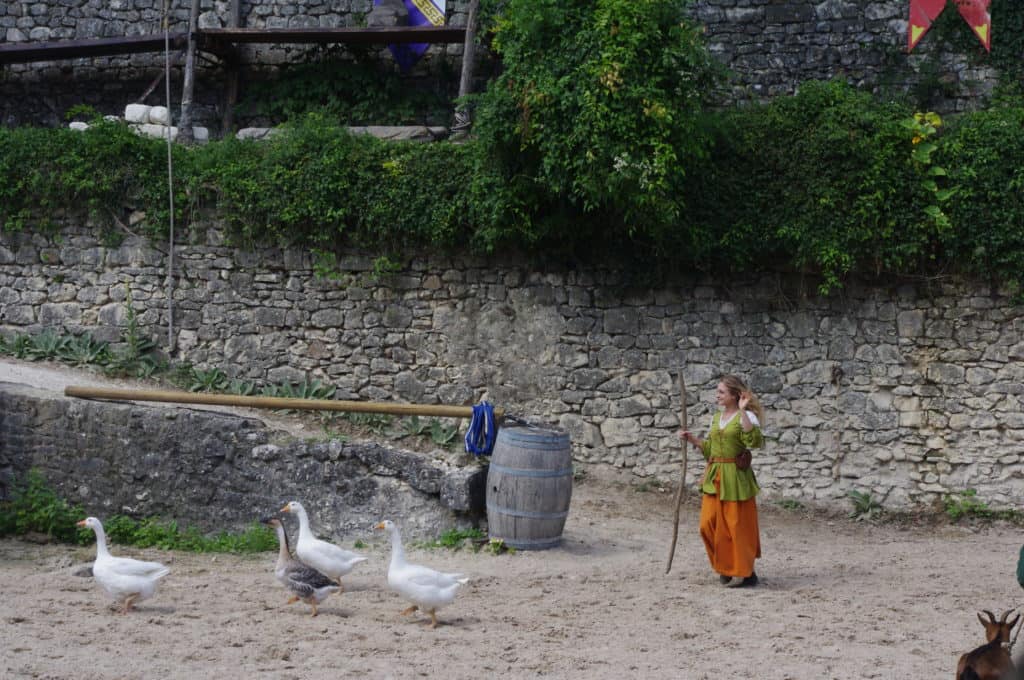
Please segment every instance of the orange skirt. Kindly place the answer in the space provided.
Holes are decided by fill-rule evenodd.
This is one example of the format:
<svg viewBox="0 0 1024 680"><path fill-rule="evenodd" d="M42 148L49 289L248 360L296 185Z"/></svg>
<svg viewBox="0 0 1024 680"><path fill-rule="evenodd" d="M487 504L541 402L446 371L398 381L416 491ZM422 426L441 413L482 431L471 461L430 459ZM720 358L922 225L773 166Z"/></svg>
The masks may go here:
<svg viewBox="0 0 1024 680"><path fill-rule="evenodd" d="M700 519L700 532L712 569L723 576L746 578L754 572L754 561L761 556L756 498L740 501L720 501L718 495L703 494ZM715 484L717 489L720 481L716 479Z"/></svg>

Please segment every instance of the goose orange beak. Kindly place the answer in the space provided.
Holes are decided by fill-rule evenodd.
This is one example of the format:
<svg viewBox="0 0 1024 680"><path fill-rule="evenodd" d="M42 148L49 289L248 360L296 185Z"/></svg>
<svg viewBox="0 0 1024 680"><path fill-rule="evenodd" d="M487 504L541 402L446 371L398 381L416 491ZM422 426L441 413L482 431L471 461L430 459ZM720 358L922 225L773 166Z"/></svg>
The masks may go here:
<svg viewBox="0 0 1024 680"><path fill-rule="evenodd" d="M377 523L379 524L374 525L374 529L381 530L383 530L385 527L383 522Z"/></svg>
<svg viewBox="0 0 1024 680"><path fill-rule="evenodd" d="M82 520L76 523L77 528L78 527L83 527L83 529L86 525L86 521L84 520Z"/></svg>
<svg viewBox="0 0 1024 680"><path fill-rule="evenodd" d="M278 512L290 512L289 507L287 504Z"/></svg>

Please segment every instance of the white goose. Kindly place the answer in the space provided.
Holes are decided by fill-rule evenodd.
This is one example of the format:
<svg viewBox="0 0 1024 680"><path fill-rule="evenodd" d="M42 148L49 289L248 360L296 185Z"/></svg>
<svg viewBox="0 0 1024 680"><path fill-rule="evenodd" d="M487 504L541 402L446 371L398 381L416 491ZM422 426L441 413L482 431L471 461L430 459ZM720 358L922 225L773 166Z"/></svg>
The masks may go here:
<svg viewBox="0 0 1024 680"><path fill-rule="evenodd" d="M312 616L317 616L317 607L329 594L339 591L339 586L325 575L293 558L289 550L288 538L282 523L278 518L265 518L260 521L270 526L276 531L279 543L279 554L275 569L275 577L293 594L287 604L300 600L312 606Z"/></svg>
<svg viewBox="0 0 1024 680"><path fill-rule="evenodd" d="M343 592L344 588L341 582L341 577L352 571L356 564L368 560L365 557L314 537L310 528L308 516L303 506L298 501L291 501L282 508L281 512L292 512L298 516L299 524L299 534L295 551L299 560L321 572L337 582Z"/></svg>
<svg viewBox="0 0 1024 680"><path fill-rule="evenodd" d="M135 603L148 599L155 593L157 581L171 572L162 563L111 556L108 550L105 533L101 521L93 516L76 523L80 527L92 528L96 536L97 554L93 567L93 575L98 584L107 592L109 596L122 605L121 614L127 613Z"/></svg>
<svg viewBox="0 0 1024 680"><path fill-rule="evenodd" d="M374 528L388 531L392 547L392 553L386 581L391 588L413 604L401 613L406 616L419 609L429 614L431 618L430 628L435 628L437 624L436 610L453 601L460 586L468 583L469 579L458 573L445 573L420 565L410 564L406 562L399 529L391 520L383 520Z"/></svg>

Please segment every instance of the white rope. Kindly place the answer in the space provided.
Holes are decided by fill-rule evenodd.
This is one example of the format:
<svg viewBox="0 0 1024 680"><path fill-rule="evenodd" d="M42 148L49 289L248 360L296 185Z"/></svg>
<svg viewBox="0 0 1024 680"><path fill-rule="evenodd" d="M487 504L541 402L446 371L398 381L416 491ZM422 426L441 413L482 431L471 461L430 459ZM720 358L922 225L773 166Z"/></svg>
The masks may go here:
<svg viewBox="0 0 1024 680"><path fill-rule="evenodd" d="M173 125L173 114L171 105L170 84L170 72L169 9L170 0L164 0L165 65L165 91L166 107L168 112L167 155L169 202L169 239L167 273L166 285L167 289L167 312L168 316L167 325L168 333L167 344L168 354L172 353L175 348L174 335L173 279L174 257L174 200L173 177L173 162L171 132Z"/></svg>

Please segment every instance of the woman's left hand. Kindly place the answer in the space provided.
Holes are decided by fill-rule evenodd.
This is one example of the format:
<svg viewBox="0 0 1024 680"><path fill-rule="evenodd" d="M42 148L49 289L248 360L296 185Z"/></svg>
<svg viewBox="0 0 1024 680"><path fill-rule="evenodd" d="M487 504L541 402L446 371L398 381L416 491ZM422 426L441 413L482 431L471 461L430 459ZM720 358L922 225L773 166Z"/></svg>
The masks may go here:
<svg viewBox="0 0 1024 680"><path fill-rule="evenodd" d="M749 405L751 398L751 392L742 392L739 397L738 402L738 407L743 410L747 410L747 406Z"/></svg>

